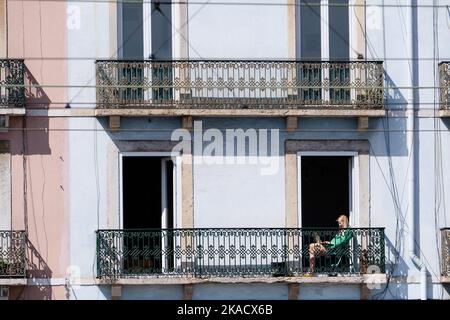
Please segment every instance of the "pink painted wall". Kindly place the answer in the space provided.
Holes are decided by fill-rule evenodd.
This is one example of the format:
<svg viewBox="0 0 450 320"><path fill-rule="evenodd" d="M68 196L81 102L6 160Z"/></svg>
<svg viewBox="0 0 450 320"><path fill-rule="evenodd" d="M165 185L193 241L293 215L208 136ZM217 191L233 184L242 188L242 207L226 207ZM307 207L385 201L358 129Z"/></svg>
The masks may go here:
<svg viewBox="0 0 450 320"><path fill-rule="evenodd" d="M66 85L67 72L66 31L66 3L62 1L8 1L8 54L10 58L25 58L28 71L26 76L27 82L42 86L42 90L38 89L29 89L27 93L28 108L33 107L64 107L67 95L65 87L53 87Z"/></svg>
<svg viewBox="0 0 450 320"><path fill-rule="evenodd" d="M11 132L0 134L0 139L11 141L12 167L12 225L14 229L27 229L29 238L29 266L31 276L38 278L64 278L69 262L69 245L68 184L66 180L68 164L68 152L66 131L67 123L66 118L53 118L28 116L26 119L27 135L22 135L23 117L12 118L10 122ZM66 42L66 2L16 1L8 2L8 54L10 58L24 58L27 71L25 82L44 86L40 88L27 90L27 109L36 108L62 108L68 93L65 87L47 87L47 85L67 85ZM20 292L13 290L16 298L37 299L66 299L64 287L39 287L27 287ZM25 145L26 168L24 176L24 143ZM23 182L26 174L26 183Z"/></svg>

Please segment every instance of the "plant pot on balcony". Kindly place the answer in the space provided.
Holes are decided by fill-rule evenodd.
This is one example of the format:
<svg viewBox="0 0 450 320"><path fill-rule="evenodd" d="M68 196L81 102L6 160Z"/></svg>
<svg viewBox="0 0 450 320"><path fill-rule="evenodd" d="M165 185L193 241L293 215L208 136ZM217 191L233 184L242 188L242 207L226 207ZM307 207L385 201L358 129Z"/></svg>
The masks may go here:
<svg viewBox="0 0 450 320"><path fill-rule="evenodd" d="M272 270L272 276L275 277L289 277L293 276L293 273L289 270L290 263L286 261L284 262L277 262L271 263Z"/></svg>

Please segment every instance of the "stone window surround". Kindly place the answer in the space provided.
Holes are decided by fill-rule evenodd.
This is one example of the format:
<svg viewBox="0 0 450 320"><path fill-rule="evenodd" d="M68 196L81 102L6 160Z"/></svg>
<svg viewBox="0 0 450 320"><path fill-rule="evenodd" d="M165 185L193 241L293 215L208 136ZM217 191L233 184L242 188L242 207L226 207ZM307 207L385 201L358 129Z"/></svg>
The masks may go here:
<svg viewBox="0 0 450 320"><path fill-rule="evenodd" d="M359 162L359 216L358 227L370 227L370 146L368 140L285 140L285 168L286 210L286 227L291 228L299 227L298 214L298 183L297 152L354 152L358 154Z"/></svg>
<svg viewBox="0 0 450 320"><path fill-rule="evenodd" d="M181 202L182 217L181 226L183 228L193 228L193 187L192 164L192 155L185 152L181 154ZM112 155L116 160L111 159L107 162L114 161L117 163L120 153L133 152L172 152L174 147L180 142L178 141L154 140L116 140L114 143L116 147ZM111 186L117 185L118 181L111 181L107 184ZM116 177L118 174L113 174L109 177ZM115 170L115 167L112 167L108 170Z"/></svg>

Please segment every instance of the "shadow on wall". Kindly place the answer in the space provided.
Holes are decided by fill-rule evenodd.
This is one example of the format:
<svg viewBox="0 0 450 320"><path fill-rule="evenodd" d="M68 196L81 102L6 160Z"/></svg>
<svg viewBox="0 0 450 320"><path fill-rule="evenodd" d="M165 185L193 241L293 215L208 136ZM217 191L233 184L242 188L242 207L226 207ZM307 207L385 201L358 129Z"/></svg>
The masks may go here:
<svg viewBox="0 0 450 320"><path fill-rule="evenodd" d="M390 286L385 294L387 299L408 299L408 287L406 284L406 277L408 276L408 272L409 268L399 252L399 247L401 251L402 244L397 244L397 249L394 244L386 236L386 270L387 274L391 276L390 283L381 285L381 289L385 289L386 284ZM401 280L392 279L392 277L397 277ZM400 229L400 234L404 233Z"/></svg>
<svg viewBox="0 0 450 320"><path fill-rule="evenodd" d="M405 116L401 113L407 108L407 100L396 86L396 85L385 71L385 84L386 88L385 93L387 115L383 118L370 120L374 123L374 127L370 128L375 130L374 134L369 131L370 151L371 155L378 157L379 156L385 156L389 157L389 166L392 167L392 161L390 157L395 156L408 156L408 151L406 139L406 130L407 122Z"/></svg>
<svg viewBox="0 0 450 320"><path fill-rule="evenodd" d="M450 296L450 284L443 284L442 288L443 288L442 290L444 291L443 294L449 296Z"/></svg>
<svg viewBox="0 0 450 320"><path fill-rule="evenodd" d="M25 103L28 108L41 108L48 109L51 102L49 98L44 91L28 68L25 66L24 80L26 85L25 90Z"/></svg>
<svg viewBox="0 0 450 320"><path fill-rule="evenodd" d="M27 242L28 252L28 267L27 278L52 279L52 272L51 270L37 250L30 241ZM52 287L47 285L41 284L35 284L34 288L29 288L30 292L26 293L33 299L48 300L52 299Z"/></svg>
<svg viewBox="0 0 450 320"><path fill-rule="evenodd" d="M11 155L42 155L51 154L51 150L49 144L49 121L47 111L40 117L32 116L34 117L10 117L10 130L5 134L5 139L11 141ZM49 98L26 66L25 67L25 104L27 109L33 109L37 108L44 109L48 109L51 102ZM22 134L24 126L26 129L26 135Z"/></svg>
<svg viewBox="0 0 450 320"><path fill-rule="evenodd" d="M387 72L384 73L385 81L385 85L386 89L385 91L386 99L386 103L389 108L387 109L390 110L402 110L406 109L407 105L407 101L401 92L397 87L395 83L392 79Z"/></svg>
<svg viewBox="0 0 450 320"><path fill-rule="evenodd" d="M51 149L49 143L49 118L45 117L28 117L24 118L20 117L14 117L10 119L10 130L6 133L5 139L10 140L11 142L11 155L47 155L51 154ZM22 131L24 125L23 121L26 121L25 125L27 130L23 136Z"/></svg>
<svg viewBox="0 0 450 320"><path fill-rule="evenodd" d="M10 117L10 129L7 133L7 139L11 141L11 155L47 155L52 153L49 144L49 121L47 112L40 117ZM25 91L26 103L26 108L31 109L35 108L48 109L51 102L49 98L44 91L39 85L29 70L25 66L25 85L27 86L31 85L31 87L26 87ZM24 126L27 128L24 135L22 135Z"/></svg>
<svg viewBox="0 0 450 320"><path fill-rule="evenodd" d="M442 130L445 132L446 132L450 131L450 118L441 118L441 121L444 125L446 129L447 130Z"/></svg>
<svg viewBox="0 0 450 320"><path fill-rule="evenodd" d="M33 279L52 279L52 271L32 243L27 239L27 276L28 282L32 281L32 286L28 285L24 287L11 287L10 292L10 300L52 300L52 287L44 283L36 283L35 280L29 280Z"/></svg>
<svg viewBox="0 0 450 320"><path fill-rule="evenodd" d="M4 133L0 133L0 139L11 141L11 155L42 155L51 154L51 150L49 144L49 121L47 111L40 117L10 117L10 130ZM30 87L25 87L26 107L28 109L39 108L44 109L48 109L51 102L49 98L44 91L39 85L29 70L25 66L25 85ZM26 134L22 136L23 128L27 128Z"/></svg>
<svg viewBox="0 0 450 320"><path fill-rule="evenodd" d="M49 146L49 124L48 115L46 114L42 117L27 117L26 120L27 134L24 141L25 153L27 155L40 154L38 155L50 154L51 150ZM27 67L25 67L25 85L27 86L25 91L26 107L30 109L37 108L44 109L48 109L51 101L43 89L39 84L33 75Z"/></svg>

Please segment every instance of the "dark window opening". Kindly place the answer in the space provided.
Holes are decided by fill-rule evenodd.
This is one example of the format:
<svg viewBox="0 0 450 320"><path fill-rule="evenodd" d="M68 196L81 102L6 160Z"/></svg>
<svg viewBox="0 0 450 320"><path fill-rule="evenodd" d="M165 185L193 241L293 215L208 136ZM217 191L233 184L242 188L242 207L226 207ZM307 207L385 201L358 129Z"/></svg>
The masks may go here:
<svg viewBox="0 0 450 320"><path fill-rule="evenodd" d="M173 257L168 253L173 246L173 240L170 233L161 230L163 225L163 206L167 211L167 219L164 223L166 228L173 228L174 223L173 216L173 165L170 160L166 161L166 172L164 184L162 179L163 161L162 157L123 157L122 171L123 175L123 226L124 230L123 239L123 274L150 274L164 272L173 267ZM167 203L163 203L163 191L165 195Z"/></svg>
<svg viewBox="0 0 450 320"><path fill-rule="evenodd" d="M122 53L120 58L127 59L142 59L144 54L143 37L144 33L143 26L144 17L143 16L143 3L136 1L131 3L124 2L120 4L122 6L119 12L119 29L121 25L121 30L119 30L119 53Z"/></svg>
<svg viewBox="0 0 450 320"><path fill-rule="evenodd" d="M300 58L307 61L316 60L321 61L321 13L320 0L300 0L300 13L299 20L300 34L299 32L300 40Z"/></svg>
<svg viewBox="0 0 450 320"><path fill-rule="evenodd" d="M123 223L124 229L136 229L161 228L162 211L161 194L161 158L157 157L123 157Z"/></svg>
<svg viewBox="0 0 450 320"><path fill-rule="evenodd" d="M349 219L350 203L350 164L351 158L342 156L303 156L301 159L301 195L303 239L303 248L304 254L302 263L305 270L309 269L309 244L324 241L330 241L336 234L337 230L332 230L338 227L336 220L340 215L345 214ZM330 250L324 255L315 257L315 272L325 272L329 273L342 272L348 272L350 269L349 247L345 246L336 251Z"/></svg>
<svg viewBox="0 0 450 320"><path fill-rule="evenodd" d="M350 157L338 156L303 156L301 159L301 183L302 215L302 227L316 227L333 228L337 227L336 219L342 214L349 215L350 203L350 179L349 169Z"/></svg>

